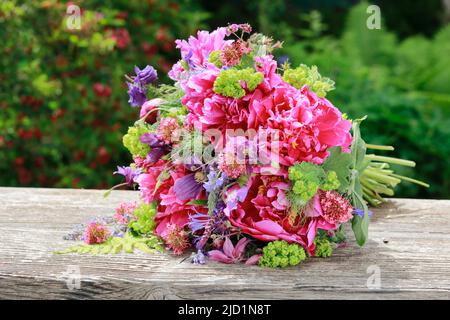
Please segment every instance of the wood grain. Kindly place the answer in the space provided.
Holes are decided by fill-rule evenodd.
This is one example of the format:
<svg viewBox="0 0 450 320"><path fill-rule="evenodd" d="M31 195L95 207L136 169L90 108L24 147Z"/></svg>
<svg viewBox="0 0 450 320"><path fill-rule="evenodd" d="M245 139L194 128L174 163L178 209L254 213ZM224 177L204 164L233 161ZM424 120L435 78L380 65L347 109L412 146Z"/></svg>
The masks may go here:
<svg viewBox="0 0 450 320"><path fill-rule="evenodd" d="M185 257L177 257L167 254L148 255L143 253L93 256L89 255L54 255L53 251L67 248L72 243L61 239L76 224L86 222L90 217L111 215L115 207L122 201L129 201L138 198L138 193L129 191L115 191L106 199L102 198L103 191L92 190L0 188L0 299L239 299L429 299L450 299L450 200L427 200L395 199L376 209L370 227L369 241L364 248L358 248L352 236L347 246L336 250L334 255L327 259L310 259L300 266L279 270L275 270L239 265L225 265L211 262L203 266L195 266ZM78 267L80 271L80 289L72 287L75 283L67 273ZM380 270L380 288L367 285L374 270Z"/></svg>

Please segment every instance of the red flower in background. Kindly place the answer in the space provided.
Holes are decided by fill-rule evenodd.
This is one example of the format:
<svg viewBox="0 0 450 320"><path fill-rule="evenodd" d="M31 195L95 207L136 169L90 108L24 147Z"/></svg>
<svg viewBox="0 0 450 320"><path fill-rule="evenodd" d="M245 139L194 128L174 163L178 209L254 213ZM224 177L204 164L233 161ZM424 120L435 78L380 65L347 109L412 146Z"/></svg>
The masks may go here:
<svg viewBox="0 0 450 320"><path fill-rule="evenodd" d="M110 97L112 92L111 87L98 82L93 85L93 90L95 95L99 97Z"/></svg>
<svg viewBox="0 0 450 320"><path fill-rule="evenodd" d="M131 41L131 39L128 30L124 28L120 28L118 29L114 29L112 32L112 37L115 41L116 42L116 46L120 49L123 49L127 47Z"/></svg>

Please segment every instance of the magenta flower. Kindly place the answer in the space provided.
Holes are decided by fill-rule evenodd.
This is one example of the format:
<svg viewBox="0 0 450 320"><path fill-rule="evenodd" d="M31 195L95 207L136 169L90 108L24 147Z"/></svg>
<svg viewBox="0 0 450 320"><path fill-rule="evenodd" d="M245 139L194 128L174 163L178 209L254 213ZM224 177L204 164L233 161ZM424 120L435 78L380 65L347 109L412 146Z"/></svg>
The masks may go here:
<svg viewBox="0 0 450 320"><path fill-rule="evenodd" d="M242 262L246 260L244 256L246 246L251 241L247 238L243 238L239 240L235 247L227 236L223 245L223 251L219 250L212 250L208 252L208 257L213 260L224 263L231 264Z"/></svg>

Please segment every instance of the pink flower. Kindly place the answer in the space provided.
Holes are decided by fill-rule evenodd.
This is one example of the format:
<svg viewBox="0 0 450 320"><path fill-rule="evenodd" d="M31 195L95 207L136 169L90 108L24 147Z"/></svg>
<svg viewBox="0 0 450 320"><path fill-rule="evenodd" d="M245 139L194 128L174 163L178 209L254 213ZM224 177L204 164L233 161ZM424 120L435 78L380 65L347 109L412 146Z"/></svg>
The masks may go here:
<svg viewBox="0 0 450 320"><path fill-rule="evenodd" d="M135 202L128 203L124 202L123 201L115 211L114 219L120 224L128 224L131 220L135 219L133 212L137 207L137 203Z"/></svg>
<svg viewBox="0 0 450 320"><path fill-rule="evenodd" d="M110 234L110 233L105 225L95 222L90 222L86 227L85 233L84 236L84 241L88 244L99 244L104 242L109 238Z"/></svg>
<svg viewBox="0 0 450 320"><path fill-rule="evenodd" d="M181 80L181 75L186 71L183 66L182 64L182 60L180 60L172 66L171 70L169 71L168 75L172 80L177 81Z"/></svg>
<svg viewBox="0 0 450 320"><path fill-rule="evenodd" d="M352 140L350 132L351 122L347 120L343 119L341 112L326 99L317 97L314 93L308 90L306 86L299 90L289 86L283 86L274 91L273 97L273 104L268 112L270 115L267 120L270 133L275 132L279 135L279 144L280 162L282 165L289 166L299 162L304 161L320 164L328 157L329 153L327 149L332 147L341 146L344 150L348 150Z"/></svg>
<svg viewBox="0 0 450 320"><path fill-rule="evenodd" d="M352 218L353 208L348 199L345 198L335 191L325 191L319 190L319 197L321 213L322 217L330 224L341 224L346 222Z"/></svg>
<svg viewBox="0 0 450 320"><path fill-rule="evenodd" d="M250 179L248 187L248 192L243 200L235 204L228 206L228 202L234 199L225 199L228 209L224 211L232 225L240 228L242 233L249 235L262 241L267 241L284 240L290 243L297 243L306 249L308 253L313 254L315 249L314 243L314 239L319 228L325 230L336 230L337 224L331 224L323 218L318 196L314 198L304 216L294 213L290 213L288 209L288 203L285 193L289 186L282 176L255 176Z"/></svg>
<svg viewBox="0 0 450 320"><path fill-rule="evenodd" d="M187 173L183 166L178 166L171 171L169 181L166 186L169 187L159 194L159 200L160 200L155 218L156 225L155 234L163 238L168 231L168 225L176 225L183 229L188 224L189 220L189 216L199 212L207 212L207 208L198 206L188 205L187 203L192 199L184 200L180 200L176 195L174 188L174 182L186 176ZM197 197L197 199L205 199L205 195L203 191Z"/></svg>
<svg viewBox="0 0 450 320"><path fill-rule="evenodd" d="M176 118L166 117L167 118L162 118L156 132L158 137L158 138L162 140L168 144L175 141L179 131L180 127Z"/></svg>
<svg viewBox="0 0 450 320"><path fill-rule="evenodd" d="M156 199L160 200L160 194L168 190L173 184L173 180L169 178L170 179L163 179L159 176L165 169L166 161L162 160L159 160L151 166L145 168L147 172L139 175L135 180L136 183L138 183L142 198L145 203L150 203ZM159 177L160 181L157 181Z"/></svg>
<svg viewBox="0 0 450 320"><path fill-rule="evenodd" d="M207 31L198 31L197 37L190 36L188 40L176 40L175 42L178 48L180 49L182 58L184 59L189 58L189 63L195 66L205 66L209 58L210 53L216 50L220 50L226 45L232 43L232 41L224 39L227 33L226 28L222 27L217 29L210 33Z"/></svg>
<svg viewBox="0 0 450 320"><path fill-rule="evenodd" d="M181 227L176 224L168 224L166 232L163 238L168 248L173 250L174 254L179 255L183 254L186 249L190 247L190 244L187 232Z"/></svg>
<svg viewBox="0 0 450 320"><path fill-rule="evenodd" d="M159 98L155 98L147 101L142 105L140 112L140 117L141 119L145 116L147 115L145 122L152 124L155 123L159 112L154 110L155 109L163 102L163 100ZM149 112L152 111L151 113Z"/></svg>
<svg viewBox="0 0 450 320"><path fill-rule="evenodd" d="M230 239L226 236L223 246L222 250L212 250L208 252L208 257L212 260L228 264L232 264L242 262L246 260L244 255L246 247L250 241L249 239L244 237L239 240L235 247L233 245ZM260 259L252 258L251 263L255 263Z"/></svg>

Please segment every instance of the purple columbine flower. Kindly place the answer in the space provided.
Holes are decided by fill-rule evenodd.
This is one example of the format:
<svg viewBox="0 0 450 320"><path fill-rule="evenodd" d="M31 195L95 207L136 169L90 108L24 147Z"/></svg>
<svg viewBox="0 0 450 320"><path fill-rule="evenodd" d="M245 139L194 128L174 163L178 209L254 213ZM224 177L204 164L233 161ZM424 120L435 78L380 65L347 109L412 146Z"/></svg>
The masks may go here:
<svg viewBox="0 0 450 320"><path fill-rule="evenodd" d="M135 177L136 177L141 174L141 170L140 168L134 169L130 167L122 167L118 166L116 171L112 174L119 174L124 176L127 184L130 186L133 186L134 181Z"/></svg>
<svg viewBox="0 0 450 320"><path fill-rule="evenodd" d="M202 188L202 184L196 181L195 177L195 173L191 173L175 181L174 188L174 192L177 198L182 201L194 198L201 192Z"/></svg>
<svg viewBox="0 0 450 320"><path fill-rule="evenodd" d="M364 210L359 208L355 208L353 212L354 215L357 215L361 217L362 219L364 216ZM371 210L368 210L368 214L369 218L372 217L372 213L373 214Z"/></svg>
<svg viewBox="0 0 450 320"><path fill-rule="evenodd" d="M164 142L164 141L159 139L156 134L152 133L145 133L139 139L141 143L148 144L151 148L151 149L146 158L146 162L150 163L154 163L156 162L164 155L169 151L169 145Z"/></svg>
<svg viewBox="0 0 450 320"><path fill-rule="evenodd" d="M145 102L147 98L144 90L141 86L128 82L127 81L129 98L128 103L133 107L141 107Z"/></svg>
<svg viewBox="0 0 450 320"><path fill-rule="evenodd" d="M157 72L152 66L148 65L143 69L141 71L138 66L135 66L135 70L136 76L134 80L136 84L139 84L140 86L144 86L153 82L157 80L158 79Z"/></svg>

